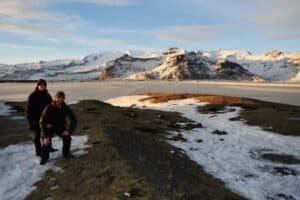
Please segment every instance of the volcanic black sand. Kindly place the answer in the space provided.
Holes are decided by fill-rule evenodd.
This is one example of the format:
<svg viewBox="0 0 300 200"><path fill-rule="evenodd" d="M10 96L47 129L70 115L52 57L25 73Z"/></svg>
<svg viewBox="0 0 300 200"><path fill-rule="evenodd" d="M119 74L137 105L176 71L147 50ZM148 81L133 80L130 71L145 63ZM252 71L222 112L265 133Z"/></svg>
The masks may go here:
<svg viewBox="0 0 300 200"><path fill-rule="evenodd" d="M183 128L194 128L201 126L175 113L133 108L125 108L115 107L96 100L86 100L72 106L76 114L79 123L76 134L87 134L89 139L88 143L92 145L88 150L88 154L69 160L59 160L57 166L61 167L63 171L57 172L50 170L46 173L45 178L36 184L37 189L29 195L26 199L125 199L129 197L135 199L242 199L244 198L226 188L223 182L205 173L201 167L192 161L179 150L164 141L170 131L179 131ZM150 100L157 103L174 99L195 97L212 103L202 109L198 108L200 113L223 112L226 105L240 106L244 109L239 117L231 120L244 120L251 125L258 125L282 134L299 136L299 125L300 111L299 107L270 103L249 99L219 96L192 94L150 94ZM0 136L0 148L31 139L25 119L14 120L9 117L0 117L0 124L2 128ZM266 155L262 158L284 163L288 162L299 163L297 159L281 155ZM11 103L14 109L19 110L12 115L23 115L24 109L24 103ZM190 126L183 127L173 126L177 122L187 122ZM179 133L173 140L181 139ZM258 113L265 117L257 117Z"/></svg>

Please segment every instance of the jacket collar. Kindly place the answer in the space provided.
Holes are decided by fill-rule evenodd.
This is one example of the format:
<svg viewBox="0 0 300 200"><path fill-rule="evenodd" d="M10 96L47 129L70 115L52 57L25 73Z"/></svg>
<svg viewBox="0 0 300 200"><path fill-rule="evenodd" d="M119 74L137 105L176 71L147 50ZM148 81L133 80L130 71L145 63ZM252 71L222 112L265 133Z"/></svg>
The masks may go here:
<svg viewBox="0 0 300 200"><path fill-rule="evenodd" d="M51 103L51 106L55 108L55 109L62 110L66 105L64 102L61 107L62 108L58 107L58 106L56 101L54 99Z"/></svg>

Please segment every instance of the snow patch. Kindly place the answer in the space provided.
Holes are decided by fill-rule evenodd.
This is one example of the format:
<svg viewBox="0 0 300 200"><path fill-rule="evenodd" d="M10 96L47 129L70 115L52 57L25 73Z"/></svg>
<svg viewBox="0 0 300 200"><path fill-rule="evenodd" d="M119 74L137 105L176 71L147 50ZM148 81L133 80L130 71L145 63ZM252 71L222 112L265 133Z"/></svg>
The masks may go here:
<svg viewBox="0 0 300 200"><path fill-rule="evenodd" d="M148 101L144 102L137 101L147 96L128 96L110 99L105 102L118 106L122 106L126 107L135 105L141 108L156 109L166 111L176 111L182 113L183 116L202 124L204 128L197 128L190 131L185 130L181 132L182 136L187 142L167 140L170 144L183 150L189 158L202 166L206 172L224 181L227 187L239 193L247 198L255 200L277 199L281 196L291 196L295 199L300 199L300 164L293 164L289 165L285 164L275 163L261 158L261 153L271 153L289 155L300 158L300 137L285 136L263 130L259 127L246 125L243 121L231 121L228 119L238 117L241 107L229 107L235 111L219 114L202 114L197 111L197 107L205 105L205 101L200 103L193 99L176 100L158 104L153 104ZM225 131L228 135L221 135L211 134L216 130ZM173 135L178 133L169 133ZM279 172L282 169L284 173Z"/></svg>
<svg viewBox="0 0 300 200"><path fill-rule="evenodd" d="M42 166L39 164L40 158L35 155L34 145L31 143L23 143L15 145L9 145L8 147L0 149L0 199L3 200L12 200L10 199L19 200L24 199L28 195L37 188L33 185L38 181L42 180L43 176L47 170L51 169L57 172L61 172L62 170L54 165L61 156L61 151L55 152L50 154L50 158L47 164ZM78 156L88 152L85 149L89 147L89 146L85 144L88 140L87 136L73 136L72 141L71 150L75 156ZM56 136L53 140L53 146L60 149L62 146L62 141Z"/></svg>
<svg viewBox="0 0 300 200"><path fill-rule="evenodd" d="M5 103L0 101L0 116L9 116L11 111L11 107L6 104Z"/></svg>

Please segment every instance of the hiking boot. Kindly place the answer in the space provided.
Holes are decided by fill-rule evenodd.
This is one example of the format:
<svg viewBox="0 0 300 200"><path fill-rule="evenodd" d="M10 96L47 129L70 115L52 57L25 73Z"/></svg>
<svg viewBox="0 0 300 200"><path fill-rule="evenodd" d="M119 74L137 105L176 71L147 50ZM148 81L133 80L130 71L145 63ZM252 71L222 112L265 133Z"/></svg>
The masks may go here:
<svg viewBox="0 0 300 200"><path fill-rule="evenodd" d="M42 153L40 152L36 152L36 156L41 157L42 157Z"/></svg>
<svg viewBox="0 0 300 200"><path fill-rule="evenodd" d="M69 159L74 158L74 155L70 153L67 154L62 156L66 159Z"/></svg>
<svg viewBox="0 0 300 200"><path fill-rule="evenodd" d="M40 165L45 165L47 163L48 159L48 157L44 157L42 156L40 163Z"/></svg>
<svg viewBox="0 0 300 200"><path fill-rule="evenodd" d="M52 147L51 146L49 150L51 152L55 152L59 150Z"/></svg>

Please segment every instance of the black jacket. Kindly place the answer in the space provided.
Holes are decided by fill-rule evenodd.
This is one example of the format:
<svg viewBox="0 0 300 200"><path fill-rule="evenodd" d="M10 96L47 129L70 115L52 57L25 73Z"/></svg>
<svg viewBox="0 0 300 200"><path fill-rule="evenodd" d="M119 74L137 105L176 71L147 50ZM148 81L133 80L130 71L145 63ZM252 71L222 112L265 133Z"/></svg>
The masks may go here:
<svg viewBox="0 0 300 200"><path fill-rule="evenodd" d="M35 91L30 94L27 101L25 109L25 113L28 120L31 124L33 122L37 124L39 123L40 117L42 113L46 106L52 102L52 98L50 94L49 94L47 90L45 91L39 91L36 87Z"/></svg>
<svg viewBox="0 0 300 200"><path fill-rule="evenodd" d="M60 108L57 107L53 101L52 103L47 106L44 110L41 116L40 121L40 126L43 138L44 137L48 137L54 132L59 133L65 131L63 130L68 130L70 134L72 134L76 128L77 122L75 114L73 112L70 107L65 104ZM68 117L70 119L70 123L69 127L67 127L66 120ZM52 128L47 128L46 126L47 124L51 124Z"/></svg>

